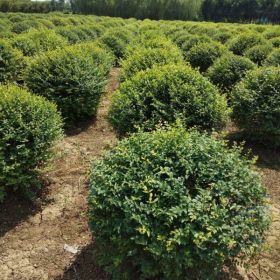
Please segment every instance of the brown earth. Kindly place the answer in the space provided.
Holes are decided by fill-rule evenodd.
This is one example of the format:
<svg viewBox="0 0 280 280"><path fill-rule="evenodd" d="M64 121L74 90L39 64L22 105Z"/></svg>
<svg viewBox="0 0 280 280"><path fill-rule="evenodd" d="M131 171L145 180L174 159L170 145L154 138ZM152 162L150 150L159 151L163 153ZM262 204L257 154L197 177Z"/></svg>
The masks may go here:
<svg viewBox="0 0 280 280"><path fill-rule="evenodd" d="M74 130L69 133L58 147L56 160L44 171L44 180L47 185L46 190L37 200L34 204L13 195L8 196L6 200L0 207L0 280L107 280L106 274L96 264L92 255L92 250L94 246L87 222L87 208L88 178L91 162L99 157L116 142L115 134L106 119L110 95L118 86L118 69L114 69L111 73L111 77L107 88L107 92L102 101L96 120L85 125L80 129ZM230 271L224 279L237 280L280 280L280 152L258 145L250 146L255 154L259 156L258 167L269 192L274 218L273 224L267 240L266 251L260 256L252 261L249 270L240 264ZM76 253L67 251L67 245Z"/></svg>

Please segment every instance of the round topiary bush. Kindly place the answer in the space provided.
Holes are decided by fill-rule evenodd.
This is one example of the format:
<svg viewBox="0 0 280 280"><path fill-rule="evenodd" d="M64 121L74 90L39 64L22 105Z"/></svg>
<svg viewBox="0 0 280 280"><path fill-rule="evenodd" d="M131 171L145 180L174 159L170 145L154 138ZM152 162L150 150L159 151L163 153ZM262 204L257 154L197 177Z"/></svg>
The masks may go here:
<svg viewBox="0 0 280 280"><path fill-rule="evenodd" d="M13 23L12 28L11 26L11 31L15 33L20 34L27 31L28 30L32 28L38 28L42 25L38 22L33 20L24 20L22 21Z"/></svg>
<svg viewBox="0 0 280 280"><path fill-rule="evenodd" d="M247 71L254 69L256 67L254 63L247 58L238 56L231 54L227 54L214 62L214 64L209 68L206 75L210 78L211 82L218 86L224 90L229 90L246 75Z"/></svg>
<svg viewBox="0 0 280 280"><path fill-rule="evenodd" d="M122 27L123 28L114 28L110 29L102 35L100 39L102 43L103 43L110 48L115 55L117 59L119 59L123 57L127 46L130 41L133 37L132 36L132 32L129 31Z"/></svg>
<svg viewBox="0 0 280 280"><path fill-rule="evenodd" d="M57 48L61 48L67 44L67 41L61 36L57 34L56 34L54 30L44 29L37 30L35 29L31 29L26 33L16 36L12 43L12 45L22 51L24 55L28 56L32 56L40 52L45 51L53 50Z"/></svg>
<svg viewBox="0 0 280 280"><path fill-rule="evenodd" d="M275 48L280 48L280 36L278 37L276 37L269 40L269 41L273 46Z"/></svg>
<svg viewBox="0 0 280 280"><path fill-rule="evenodd" d="M165 49L169 51L171 54L174 50L174 43L165 37L161 35L155 36L151 38L146 38L146 36L141 35L143 36L137 36L135 40L132 40L128 46L127 47L125 51L124 59L125 59L132 55L139 49L147 48L156 49ZM147 33L143 34L146 35L146 34Z"/></svg>
<svg viewBox="0 0 280 280"><path fill-rule="evenodd" d="M187 33L189 32L184 31L180 33L173 39L173 40L176 45L180 48L181 48L184 43L188 41L189 41L189 39L194 35Z"/></svg>
<svg viewBox="0 0 280 280"><path fill-rule="evenodd" d="M253 47L249 49L245 52L244 56L248 58L255 63L260 66L261 66L273 49L272 45L268 44L264 44L262 45L258 45Z"/></svg>
<svg viewBox="0 0 280 280"><path fill-rule="evenodd" d="M264 139L268 138L275 137L278 145L280 140L280 71L279 67L270 67L266 68L260 68L249 73L246 77L234 90L232 96L233 118L241 129L245 129L248 134L254 136Z"/></svg>
<svg viewBox="0 0 280 280"><path fill-rule="evenodd" d="M226 51L226 49L222 44L216 43L212 42L214 43L200 43L191 48L186 54L185 59L190 63L192 67L196 68L198 67L199 68L200 72L204 72L213 64L215 60L222 56Z"/></svg>
<svg viewBox="0 0 280 280"><path fill-rule="evenodd" d="M171 47L171 46L167 48L146 48L140 47L136 49L133 53L125 59L121 61L122 75L123 79L127 79L130 78L138 72L141 71L152 68L152 67L157 66L165 65L175 63L183 63L183 57L179 49L175 46Z"/></svg>
<svg viewBox="0 0 280 280"><path fill-rule="evenodd" d="M101 95L103 91L112 63L112 56L102 49L91 43L67 47L62 49L44 53L34 59L28 67L25 80L28 87L35 93L46 97L56 103L67 123L72 125L77 121L92 117L96 114Z"/></svg>
<svg viewBox="0 0 280 280"><path fill-rule="evenodd" d="M25 64L23 58L23 56L21 52L13 48L7 41L7 40L0 39L0 82L17 81L21 79L22 70L23 70Z"/></svg>
<svg viewBox="0 0 280 280"><path fill-rule="evenodd" d="M266 192L257 173L253 170L252 161L242 156L239 148L228 149L226 143L197 132L187 132L179 127L167 130L160 130L148 133L137 133L122 141L100 161L96 162L92 169L90 183L89 208L90 225L97 248L97 260L111 274L113 279L217 279L223 263L241 255L250 255L259 250L264 239L264 234L269 225L269 212L266 203Z"/></svg>
<svg viewBox="0 0 280 280"><path fill-rule="evenodd" d="M220 43L224 44L234 36L231 31L227 30L228 31L220 31L219 33L219 31L213 35L213 39L220 42Z"/></svg>
<svg viewBox="0 0 280 280"><path fill-rule="evenodd" d="M195 47L197 44L202 43L209 43L213 41L211 38L205 35L190 35L184 43L183 41L179 49L181 49L184 56L185 57L191 48Z"/></svg>
<svg viewBox="0 0 280 280"><path fill-rule="evenodd" d="M233 39L228 42L228 47L234 54L238 55L242 55L246 52L245 51L254 46L261 44L265 44L266 42L264 38L260 35L258 33L254 33L246 32L248 33L243 33L238 36L234 37Z"/></svg>
<svg viewBox="0 0 280 280"><path fill-rule="evenodd" d="M270 54L265 61L265 65L268 66L280 66L280 48L279 48L277 49L276 49L270 53Z"/></svg>
<svg viewBox="0 0 280 280"><path fill-rule="evenodd" d="M269 40L273 38L278 37L280 36L280 30L277 26L276 28L269 28L266 32L265 31L263 35L266 39L270 39Z"/></svg>
<svg viewBox="0 0 280 280"><path fill-rule="evenodd" d="M1 85L0 88L0 201L3 200L7 188L11 187L15 189L20 189L25 195L31 195L30 187L36 179L36 170L49 159L52 154L51 150L54 144L62 135L62 119L54 104L41 97L31 95L29 92L12 85L8 86Z"/></svg>
<svg viewBox="0 0 280 280"><path fill-rule="evenodd" d="M224 97L220 95L216 87L212 85L209 81L198 72L192 69L188 66L180 65L165 65L167 66L155 67L146 71L140 72L122 84L119 91L114 94L109 112L109 120L113 126L120 135L133 132L139 127L145 130L149 130L153 129L160 123L166 122L171 123L175 122L177 118L180 118L186 128L196 126L202 129L219 129L226 123L228 112L226 101Z"/></svg>
<svg viewBox="0 0 280 280"><path fill-rule="evenodd" d="M67 27L59 27L55 29L56 33L67 39L68 43L70 44L74 44L82 42L86 36L83 31L81 33L78 27L69 26L65 26Z"/></svg>

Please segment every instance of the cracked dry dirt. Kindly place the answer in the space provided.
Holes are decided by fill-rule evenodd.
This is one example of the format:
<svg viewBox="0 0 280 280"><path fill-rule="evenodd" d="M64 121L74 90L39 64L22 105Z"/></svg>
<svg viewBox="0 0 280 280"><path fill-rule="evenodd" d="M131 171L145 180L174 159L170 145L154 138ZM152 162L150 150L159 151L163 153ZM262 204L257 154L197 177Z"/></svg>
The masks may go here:
<svg viewBox="0 0 280 280"><path fill-rule="evenodd" d="M100 157L104 152L116 142L116 138L111 128L107 123L106 118L110 95L118 86L118 69L114 69L111 73L111 77L107 89L107 93L101 103L96 121L67 136L57 149L57 158L45 172L44 177L47 185L46 190L34 205L14 196L9 196L4 204L0 205L0 280L108 280L105 274L95 263L91 252L94 245L87 224L87 214L88 173L92 160ZM258 167L270 194L274 216L273 225L268 237L268 243L269 249L251 263L251 268L246 272L242 267L238 267L232 271L223 279L238 280L280 280L280 152L268 150L263 147L251 147L259 158ZM79 252L75 255L64 250L64 244L71 246L78 246Z"/></svg>

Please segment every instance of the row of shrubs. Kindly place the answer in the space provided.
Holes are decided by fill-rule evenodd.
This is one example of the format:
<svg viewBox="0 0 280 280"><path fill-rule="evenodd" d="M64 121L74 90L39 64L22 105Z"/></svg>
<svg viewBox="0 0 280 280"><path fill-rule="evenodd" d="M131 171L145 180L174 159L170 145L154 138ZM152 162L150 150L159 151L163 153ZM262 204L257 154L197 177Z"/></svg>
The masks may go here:
<svg viewBox="0 0 280 280"><path fill-rule="evenodd" d="M162 34L155 31L140 31L138 36L127 48L125 56L120 62L122 69L122 83L118 92L114 95L109 113L109 120L119 135L126 135L136 131L139 127L147 131L155 128L158 124L163 122L172 123L179 117L186 128L194 126L203 130L220 130L225 126L230 115L240 128L245 129L247 135L264 140L266 138L273 138L276 146L279 140L279 95L280 88L279 79L279 66L264 66L259 68L248 59L229 52L224 46L219 46L215 43L201 43L191 47L188 53L189 61L189 66L178 48ZM196 62L207 71L195 70Z"/></svg>
<svg viewBox="0 0 280 280"><path fill-rule="evenodd" d="M212 130L218 131L226 125L232 107L234 120L243 128L257 134L279 134L278 96L280 91L280 69L271 67L255 69L254 63L249 61L252 66L252 70L234 89L229 96L222 94L216 86L206 77L186 63L180 50L158 30L150 30L140 29L138 36L127 48L124 56L120 63L122 68L120 89L113 94L108 119L117 132L123 139L100 160L95 163L91 171L89 205L89 219L96 246L95 253L98 261L114 279L218 279L221 275L224 264L237 257L246 258L260 251L270 222L269 208L266 202L266 192L254 167L254 161L243 155L242 149L235 146L229 150L227 143L210 134ZM215 45L212 53L222 56L225 48ZM232 54L229 59L240 59L237 55ZM195 60L195 53L188 58ZM201 51L208 47L206 43Z"/></svg>
<svg viewBox="0 0 280 280"><path fill-rule="evenodd" d="M114 58L112 54L94 43L84 43L42 53L29 62L26 70L21 77L24 88L10 84L0 86L0 117L1 121L0 130L0 157L1 161L0 168L0 201L3 200L7 188L19 189L26 195L33 195L28 186L34 185L37 177L37 168L44 164L49 157L54 144L62 135L62 128L74 125L77 121L81 121L95 116ZM15 60L14 69L5 68L3 78L14 78L22 58L15 50L9 58ZM10 50L11 46L3 42L0 45L4 46L5 50Z"/></svg>
<svg viewBox="0 0 280 280"><path fill-rule="evenodd" d="M121 57L126 45L132 38L136 30L132 23L127 28L123 28L124 20L92 17L68 17L60 15L54 15L46 17L42 15L1 14L0 21L23 24L33 18L39 21L45 19L52 22L54 26L39 27L33 26L26 31L9 38L0 39L0 81L1 103L0 107L1 131L0 157L1 161L0 172L0 202L4 199L7 189L18 189L27 196L32 197L33 193L30 187L39 183L38 176L38 168L42 166L52 154L53 146L62 136L63 129L89 118L94 118L112 65ZM73 39L72 34L76 34L78 39ZM84 27L80 24L89 23ZM86 36L81 35L82 30ZM98 22L99 25L92 25Z"/></svg>

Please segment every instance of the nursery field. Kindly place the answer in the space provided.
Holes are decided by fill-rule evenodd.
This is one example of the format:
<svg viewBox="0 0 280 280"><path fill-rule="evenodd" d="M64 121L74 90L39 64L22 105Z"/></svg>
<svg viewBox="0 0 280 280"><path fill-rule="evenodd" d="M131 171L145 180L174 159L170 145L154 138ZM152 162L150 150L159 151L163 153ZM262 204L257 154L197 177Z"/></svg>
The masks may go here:
<svg viewBox="0 0 280 280"><path fill-rule="evenodd" d="M0 280L92 280L130 280L134 279L165 280L224 280L280 280L280 25L233 24L225 23L139 20L55 13L41 14L0 13Z"/></svg>

